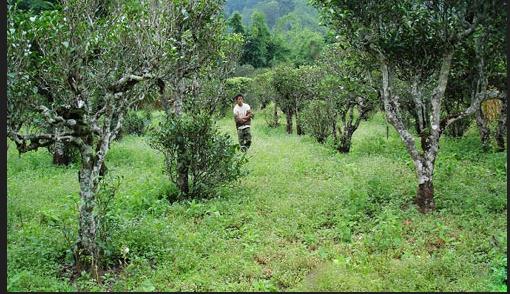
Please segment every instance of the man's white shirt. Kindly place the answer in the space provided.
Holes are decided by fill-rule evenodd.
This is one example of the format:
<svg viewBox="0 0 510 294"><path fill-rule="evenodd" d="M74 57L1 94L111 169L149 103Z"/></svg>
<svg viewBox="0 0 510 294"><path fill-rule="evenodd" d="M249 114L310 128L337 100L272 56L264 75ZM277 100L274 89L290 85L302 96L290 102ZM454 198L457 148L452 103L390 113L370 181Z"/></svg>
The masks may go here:
<svg viewBox="0 0 510 294"><path fill-rule="evenodd" d="M251 109L249 105L245 103L242 103L244 104L240 107L237 103L235 106L233 110L234 115L238 115L239 117L246 116L246 113ZM250 127L250 125L245 125L238 127L238 129L244 129Z"/></svg>

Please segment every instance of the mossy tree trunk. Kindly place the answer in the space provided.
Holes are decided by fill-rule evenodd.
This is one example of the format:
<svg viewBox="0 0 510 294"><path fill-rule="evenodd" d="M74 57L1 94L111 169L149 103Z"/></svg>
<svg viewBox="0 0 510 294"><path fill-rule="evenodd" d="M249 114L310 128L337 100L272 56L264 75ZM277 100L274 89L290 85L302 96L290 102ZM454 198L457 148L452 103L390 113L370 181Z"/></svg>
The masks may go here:
<svg viewBox="0 0 510 294"><path fill-rule="evenodd" d="M480 141L482 145L483 150L489 150L490 146L490 132L489 123L485 118L483 113L481 109L481 107L479 107L475 113L476 123L478 127L480 139Z"/></svg>
<svg viewBox="0 0 510 294"><path fill-rule="evenodd" d="M290 110L285 113L286 117L286 130L288 134L292 134L293 124L292 118L293 116L292 110L291 112Z"/></svg>
<svg viewBox="0 0 510 294"><path fill-rule="evenodd" d="M502 105L499 118L495 137L497 145L497 151L504 151L505 149L505 141L506 133L508 128L507 123L507 100L506 93L504 93L502 101Z"/></svg>

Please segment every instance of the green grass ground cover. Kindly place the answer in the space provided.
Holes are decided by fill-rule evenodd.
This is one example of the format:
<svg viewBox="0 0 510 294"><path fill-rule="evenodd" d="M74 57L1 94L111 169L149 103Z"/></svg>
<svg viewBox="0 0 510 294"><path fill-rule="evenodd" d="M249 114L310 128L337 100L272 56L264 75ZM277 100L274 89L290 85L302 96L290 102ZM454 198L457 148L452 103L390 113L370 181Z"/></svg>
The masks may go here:
<svg viewBox="0 0 510 294"><path fill-rule="evenodd" d="M320 145L307 136L286 135L283 125L277 129L268 129L261 118L253 121L253 143L249 153L248 174L236 186L223 188L217 198L169 203L165 195L173 188L162 171L162 156L150 148L145 137L128 136L113 145L106 159L110 173L123 178L112 208L118 224L112 236L112 248L119 254L128 247L122 266L108 273L102 285L98 285L85 275L71 282L66 276L65 265L71 263L70 246L76 238L79 195L77 176L78 166L58 167L52 165L50 155L45 149L19 157L12 143L8 151L8 291L74 291L78 290L101 291L302 291L306 290L323 291L506 291L507 238L506 153L482 153L475 128L462 139L443 138L436 166L435 184L437 211L427 215L418 213L412 202L416 187L414 169L401 141L391 127L388 140L382 115L378 114L355 133L351 154L339 154L327 145ZM237 140L233 120L229 118L219 121L219 127Z"/></svg>

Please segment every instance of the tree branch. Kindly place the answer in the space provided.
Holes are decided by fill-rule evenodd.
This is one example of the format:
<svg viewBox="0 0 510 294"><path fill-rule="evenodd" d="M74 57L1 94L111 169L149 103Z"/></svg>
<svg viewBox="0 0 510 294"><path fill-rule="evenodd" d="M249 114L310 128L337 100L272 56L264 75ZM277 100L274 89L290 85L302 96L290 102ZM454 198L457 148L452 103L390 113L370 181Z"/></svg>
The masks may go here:
<svg viewBox="0 0 510 294"><path fill-rule="evenodd" d="M449 115L441 120L441 131L443 131L450 125L456 121L461 119L474 113L478 109L480 108L482 102L486 100L496 98L501 99L505 99L506 94L497 90L493 89L494 90L488 91L485 95L482 93L477 93L475 99L467 109L459 113Z"/></svg>
<svg viewBox="0 0 510 294"><path fill-rule="evenodd" d="M417 167L421 164L421 157L417 150L413 136L407 131L399 114L398 108L399 110L398 102L394 96L390 93L389 80L389 70L384 55L380 53L379 59L381 67L383 87L382 88L382 95L384 106L386 111L387 117L390 122L395 128L399 134L405 145L413 161Z"/></svg>
<svg viewBox="0 0 510 294"><path fill-rule="evenodd" d="M144 80L153 78L152 74L145 73L147 74L139 75L133 75L133 74L123 77L108 87L108 90L114 94L118 93L125 92L130 89L136 84Z"/></svg>
<svg viewBox="0 0 510 294"><path fill-rule="evenodd" d="M22 153L28 152L42 147L46 147L58 141L64 141L73 142L75 134L73 133L49 134L47 133L35 135L22 135L8 127L8 137L12 139L15 143L19 152Z"/></svg>

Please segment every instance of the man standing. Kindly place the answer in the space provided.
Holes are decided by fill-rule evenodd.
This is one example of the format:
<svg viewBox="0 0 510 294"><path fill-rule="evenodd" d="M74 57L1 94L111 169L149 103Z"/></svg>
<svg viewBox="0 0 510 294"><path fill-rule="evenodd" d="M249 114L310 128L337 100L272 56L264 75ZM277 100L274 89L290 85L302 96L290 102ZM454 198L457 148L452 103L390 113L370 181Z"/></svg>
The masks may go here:
<svg viewBox="0 0 510 294"><path fill-rule="evenodd" d="M250 129L251 119L253 116L250 106L244 102L244 98L242 94L237 94L234 98L236 104L233 109L234 117L236 124L241 151L246 152L249 147L250 147L251 143L251 136Z"/></svg>

